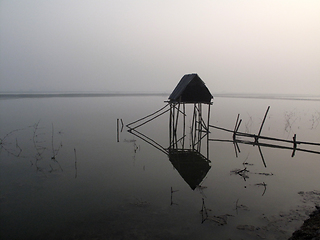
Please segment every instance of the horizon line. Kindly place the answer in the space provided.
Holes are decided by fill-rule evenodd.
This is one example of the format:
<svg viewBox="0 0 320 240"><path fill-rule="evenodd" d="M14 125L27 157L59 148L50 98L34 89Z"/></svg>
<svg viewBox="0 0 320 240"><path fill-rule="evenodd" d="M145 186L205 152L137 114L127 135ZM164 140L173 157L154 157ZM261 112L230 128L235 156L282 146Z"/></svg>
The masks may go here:
<svg viewBox="0 0 320 240"><path fill-rule="evenodd" d="M88 91L70 91L60 92L0 92L0 99L35 98L65 97L106 97L129 96L127 97L134 96L169 96L171 92L122 92L112 91L108 92ZM272 99L295 100L307 100L320 101L320 95L310 94L284 94L262 93L223 93L212 93L213 97L230 98L244 98L267 99Z"/></svg>

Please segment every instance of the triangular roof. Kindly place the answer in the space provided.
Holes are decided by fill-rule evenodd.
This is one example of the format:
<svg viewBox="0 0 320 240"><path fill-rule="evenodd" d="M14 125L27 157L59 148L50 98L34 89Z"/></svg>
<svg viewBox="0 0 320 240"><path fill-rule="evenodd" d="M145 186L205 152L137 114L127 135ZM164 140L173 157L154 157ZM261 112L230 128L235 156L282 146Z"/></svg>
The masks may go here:
<svg viewBox="0 0 320 240"><path fill-rule="evenodd" d="M170 102L199 103L211 103L212 95L208 89L205 85L205 84L196 73L192 73L194 74L188 74L184 75L174 90L169 97Z"/></svg>

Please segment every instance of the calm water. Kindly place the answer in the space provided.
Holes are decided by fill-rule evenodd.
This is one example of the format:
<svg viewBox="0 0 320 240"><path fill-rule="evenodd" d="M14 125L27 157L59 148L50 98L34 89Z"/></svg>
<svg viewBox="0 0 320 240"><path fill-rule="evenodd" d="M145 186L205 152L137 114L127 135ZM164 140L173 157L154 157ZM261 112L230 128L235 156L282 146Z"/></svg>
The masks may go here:
<svg viewBox="0 0 320 240"><path fill-rule="evenodd" d="M292 150L260 147L267 167L263 163L258 147L239 143L240 152L237 157L233 143L213 141L209 144L211 167L200 186L193 191L171 163L165 154L123 129L117 142L117 119L121 119L125 125L162 108L167 97L155 96L115 97L10 98L0 100L0 135L1 141L0 164L0 227L1 239L228 239L257 239L264 237L271 239L282 239L288 237L301 223L313 206L320 203L320 154L297 151L291 158ZM239 131L257 134L267 107L271 106L261 135L291 140L295 133L298 141L320 142L320 101L231 98L215 98L211 111L210 124L233 130L238 112L242 121ZM167 148L169 144L168 113L141 127L140 131ZM216 129L211 129L210 138L232 140L232 134ZM299 146L300 147L320 152L320 146ZM186 129L191 128L189 116ZM202 223L203 217L208 218ZM280 143L287 146L293 145Z"/></svg>

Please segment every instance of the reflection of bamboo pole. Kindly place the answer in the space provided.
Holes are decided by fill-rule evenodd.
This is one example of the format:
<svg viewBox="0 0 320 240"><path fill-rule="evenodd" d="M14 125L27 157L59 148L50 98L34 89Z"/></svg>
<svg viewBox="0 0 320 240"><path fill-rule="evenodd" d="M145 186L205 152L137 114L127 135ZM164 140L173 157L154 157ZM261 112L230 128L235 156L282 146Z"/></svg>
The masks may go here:
<svg viewBox="0 0 320 240"><path fill-rule="evenodd" d="M266 165L262 151L260 147L260 145L258 145L259 152L262 160L265 167L268 167Z"/></svg>
<svg viewBox="0 0 320 240"><path fill-rule="evenodd" d="M117 142L119 142L119 119L117 119Z"/></svg>
<svg viewBox="0 0 320 240"><path fill-rule="evenodd" d="M177 205L179 204L174 203L173 200L173 193L177 192L178 191L180 190L173 190L172 186L171 189L171 204L169 205L175 205L173 204Z"/></svg>
<svg viewBox="0 0 320 240"><path fill-rule="evenodd" d="M77 161L76 150L74 147L75 161L75 178L77 178Z"/></svg>
<svg viewBox="0 0 320 240"><path fill-rule="evenodd" d="M202 215L202 224L206 219L207 221L208 215L208 213L205 205L204 198L202 198L202 207L201 211Z"/></svg>
<svg viewBox="0 0 320 240"><path fill-rule="evenodd" d="M240 153L241 152L237 142L237 140L234 140L232 141L234 146L236 158L238 158L238 151Z"/></svg>
<svg viewBox="0 0 320 240"><path fill-rule="evenodd" d="M54 129L53 124L52 122L52 142L51 140L52 146L52 155L53 153L52 159L55 159L55 153L53 140L54 136L53 137L54 133Z"/></svg>
<svg viewBox="0 0 320 240"><path fill-rule="evenodd" d="M134 129L129 130L130 133L138 137L144 141L148 143L159 150L166 154L168 154L168 153L167 149L166 149L158 143L154 141L154 140L150 138L138 131Z"/></svg>
<svg viewBox="0 0 320 240"><path fill-rule="evenodd" d="M120 132L122 132L124 127L124 124L122 118L120 119L121 121L121 125L122 123Z"/></svg>

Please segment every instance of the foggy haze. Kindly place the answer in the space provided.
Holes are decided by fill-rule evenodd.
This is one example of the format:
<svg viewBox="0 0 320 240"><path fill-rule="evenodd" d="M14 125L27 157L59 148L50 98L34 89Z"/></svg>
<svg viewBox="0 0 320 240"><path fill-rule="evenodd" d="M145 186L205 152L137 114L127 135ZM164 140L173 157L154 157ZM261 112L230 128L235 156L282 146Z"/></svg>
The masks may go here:
<svg viewBox="0 0 320 240"><path fill-rule="evenodd" d="M22 1L18 0L1 0L0 7L0 92L13 91L114 91L137 92L171 92L184 74L197 72L212 93L245 93L320 94L320 0L256 1L206 0L202 1L182 0L173 1L163 0L150 1L142 0L93 1L85 0L49 0L45 1L35 0Z"/></svg>

